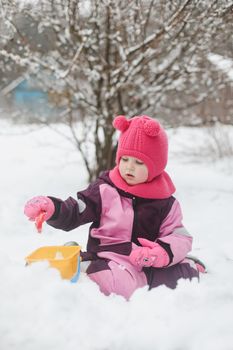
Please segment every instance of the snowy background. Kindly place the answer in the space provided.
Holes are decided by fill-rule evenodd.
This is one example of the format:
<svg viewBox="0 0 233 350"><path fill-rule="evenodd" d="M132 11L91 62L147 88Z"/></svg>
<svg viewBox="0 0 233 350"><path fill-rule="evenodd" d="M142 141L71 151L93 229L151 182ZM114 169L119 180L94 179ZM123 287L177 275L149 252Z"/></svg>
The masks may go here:
<svg viewBox="0 0 233 350"><path fill-rule="evenodd" d="M193 254L202 259L207 265L208 273L202 276L200 283L185 281L180 282L176 291L161 287L148 292L144 288L135 292L129 303L121 297L114 295L107 297L100 293L97 286L82 273L77 285L61 279L57 270L49 269L44 262L25 267L24 257L40 246L62 244L70 240L77 240L84 248L88 230L88 225L67 233L57 230L45 225L42 234L36 233L33 223L29 222L23 214L23 208L26 201L34 195L53 195L64 199L86 187L86 173L77 153L66 140L50 129L16 126L0 121L0 192L1 196L0 215L1 228L0 233L0 349L7 350L72 350L76 349L89 350L142 350L146 349L167 350L233 350L233 253L232 249L233 237L232 211L233 193L233 160L228 159L215 162L204 160L200 156L207 145L207 136L203 130L181 128L170 132L170 161L167 169L176 184L177 190L176 195L182 206L184 217L184 224L194 237ZM199 158L190 155L197 153Z"/></svg>

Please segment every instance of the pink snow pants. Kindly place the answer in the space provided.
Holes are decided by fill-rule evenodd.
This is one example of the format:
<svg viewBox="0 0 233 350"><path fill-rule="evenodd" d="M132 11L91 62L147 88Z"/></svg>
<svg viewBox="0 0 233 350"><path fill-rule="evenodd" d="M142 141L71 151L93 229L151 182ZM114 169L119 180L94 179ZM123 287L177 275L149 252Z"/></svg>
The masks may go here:
<svg viewBox="0 0 233 350"><path fill-rule="evenodd" d="M128 300L135 290L144 286L147 285L147 279L145 273L142 271L138 271L135 267L130 265L129 263L125 264L120 264L112 260L108 261L103 259L99 259L91 262L87 270L87 273L90 279L95 282L99 285L100 289L105 295L109 295L113 293L124 296Z"/></svg>
<svg viewBox="0 0 233 350"><path fill-rule="evenodd" d="M199 278L199 273L194 263L188 259L185 259L180 263L167 268L146 268L142 271L138 271L135 267L128 263L119 263L115 261L102 259L98 259L91 262L91 263L86 271L90 279L99 285L101 291L106 295L113 293L120 295L129 300L134 291L147 285L149 289L155 288L161 285L164 285L171 289L175 289L179 279L187 279L191 280L194 278Z"/></svg>

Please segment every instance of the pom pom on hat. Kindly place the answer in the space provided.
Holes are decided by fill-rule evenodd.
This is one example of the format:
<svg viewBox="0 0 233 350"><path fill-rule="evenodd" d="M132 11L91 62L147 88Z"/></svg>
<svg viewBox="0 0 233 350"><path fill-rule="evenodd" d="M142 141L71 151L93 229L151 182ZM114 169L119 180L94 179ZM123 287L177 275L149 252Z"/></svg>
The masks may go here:
<svg viewBox="0 0 233 350"><path fill-rule="evenodd" d="M143 128L145 132L148 136L154 137L158 135L161 130L161 127L159 123L155 120L145 120L145 122Z"/></svg>
<svg viewBox="0 0 233 350"><path fill-rule="evenodd" d="M113 124L114 128L122 132L123 132L128 129L128 128L130 124L130 123L126 118L125 116L121 115L118 116L114 119Z"/></svg>
<svg viewBox="0 0 233 350"><path fill-rule="evenodd" d="M161 130L161 127L158 121L152 119L147 116L143 116L139 117L141 118L142 125L141 125L146 135L153 137L157 136ZM114 119L113 124L114 128L122 132L126 131L130 125L131 120L129 120L123 115L119 115Z"/></svg>

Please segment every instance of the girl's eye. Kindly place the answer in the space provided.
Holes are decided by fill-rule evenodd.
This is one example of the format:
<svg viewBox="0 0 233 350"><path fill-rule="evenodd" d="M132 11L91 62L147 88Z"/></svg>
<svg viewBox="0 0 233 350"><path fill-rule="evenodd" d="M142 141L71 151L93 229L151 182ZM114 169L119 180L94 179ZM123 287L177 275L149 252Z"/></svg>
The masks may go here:
<svg viewBox="0 0 233 350"><path fill-rule="evenodd" d="M144 163L140 161L136 160L136 164L141 165L145 164Z"/></svg>
<svg viewBox="0 0 233 350"><path fill-rule="evenodd" d="M128 158L122 158L124 157L120 158L123 160L121 161L127 162L128 160Z"/></svg>

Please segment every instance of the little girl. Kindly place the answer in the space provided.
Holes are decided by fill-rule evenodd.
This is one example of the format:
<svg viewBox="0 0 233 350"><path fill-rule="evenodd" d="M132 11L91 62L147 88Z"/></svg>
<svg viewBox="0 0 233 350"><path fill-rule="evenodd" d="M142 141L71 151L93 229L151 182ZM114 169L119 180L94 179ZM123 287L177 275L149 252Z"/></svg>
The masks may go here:
<svg viewBox="0 0 233 350"><path fill-rule="evenodd" d="M97 180L89 185L87 189L78 192L76 199L70 197L64 201L54 197L39 196L33 198L26 203L24 212L31 220L35 220L41 212L45 212L45 219L50 226L67 231L72 230L81 225L91 222L86 252L82 252L82 261L90 261L86 273L91 279L98 284L101 291L105 294L115 293L123 296L128 300L136 289L148 285L149 289L162 285L175 289L178 279L190 279L199 277L199 272L205 269L195 259L187 257L187 253L192 249L192 238L185 228L182 223L182 215L179 203L173 196L175 188L169 176L164 170L167 164L168 150L168 140L165 131L157 121L147 116L137 116L131 119L127 120L125 116L117 116L113 123L114 127L121 131L118 144L115 169L101 173Z"/></svg>

